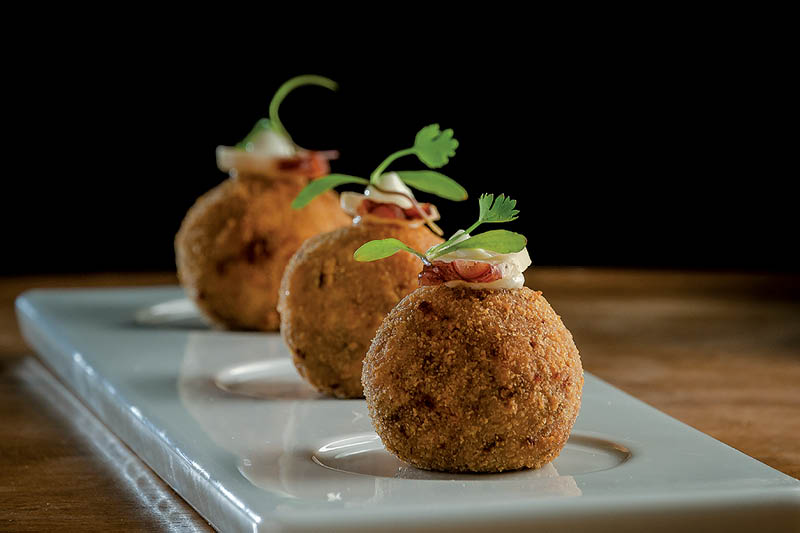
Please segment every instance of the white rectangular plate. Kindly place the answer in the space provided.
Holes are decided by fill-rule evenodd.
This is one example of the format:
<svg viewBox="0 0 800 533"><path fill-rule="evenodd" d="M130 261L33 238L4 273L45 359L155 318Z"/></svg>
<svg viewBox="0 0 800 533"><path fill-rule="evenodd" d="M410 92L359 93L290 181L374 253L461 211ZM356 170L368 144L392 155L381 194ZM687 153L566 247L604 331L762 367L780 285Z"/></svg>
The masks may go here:
<svg viewBox="0 0 800 533"><path fill-rule="evenodd" d="M194 325L148 327L134 321L138 311L183 296L178 288L31 291L18 298L17 309L22 333L58 376L139 456L220 531L420 531L537 530L652 531L727 529L800 530L800 482L795 480L671 418L587 373L581 411L570 440L559 458L542 469L491 475L456 475L427 472L406 465L385 452L373 431L364 400L334 400L319 395L297 377L282 339L276 334L218 332Z"/></svg>

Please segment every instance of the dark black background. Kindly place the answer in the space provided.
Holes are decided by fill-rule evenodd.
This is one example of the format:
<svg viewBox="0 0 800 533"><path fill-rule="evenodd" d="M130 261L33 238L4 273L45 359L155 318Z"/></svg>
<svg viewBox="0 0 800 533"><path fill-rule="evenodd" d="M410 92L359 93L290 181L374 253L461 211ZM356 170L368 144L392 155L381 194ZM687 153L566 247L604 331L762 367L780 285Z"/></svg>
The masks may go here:
<svg viewBox="0 0 800 533"><path fill-rule="evenodd" d="M517 43L511 48L467 50L446 59L435 53L397 51L374 58L367 43L346 53L319 48L310 55L240 53L235 46L193 46L88 45L53 51L43 68L16 78L18 121L6 128L17 141L5 154L8 167L2 208L5 248L0 274L174 269L172 240L186 211L197 197L226 178L215 166L215 146L236 144L266 112L274 89L293 74L316 73L331 77L341 84L337 93L314 87L301 88L287 98L281 111L282 120L300 146L340 150L341 158L333 163L333 171L366 176L388 153L410 146L419 127L435 122L454 129L461 146L443 171L466 186L472 197L461 205L437 199L447 234L472 222L477 212L476 199L481 192L505 193L517 199L522 216L508 228L527 234L534 264L798 271L796 197L791 185L797 179L795 131L789 73L779 57L747 43L682 42L680 38L642 42L597 38L575 44L567 38L545 47ZM393 168L422 168L419 162L407 157Z"/></svg>

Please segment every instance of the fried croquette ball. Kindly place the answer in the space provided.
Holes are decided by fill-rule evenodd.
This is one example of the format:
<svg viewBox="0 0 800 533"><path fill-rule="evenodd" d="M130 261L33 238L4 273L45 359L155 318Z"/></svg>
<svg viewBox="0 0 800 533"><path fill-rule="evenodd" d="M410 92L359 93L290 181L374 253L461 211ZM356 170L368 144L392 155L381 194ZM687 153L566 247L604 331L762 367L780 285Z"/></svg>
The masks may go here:
<svg viewBox="0 0 800 533"><path fill-rule="evenodd" d="M238 330L277 331L281 322L276 309L281 276L292 255L306 239L350 223L351 219L339 208L338 197L333 191L322 194L303 210L292 210L290 203L310 180L303 177L283 177L276 179L256 174L240 174L225 181L199 198L187 214L175 239L176 260L179 278L187 293L211 323L219 327Z"/></svg>
<svg viewBox="0 0 800 533"><path fill-rule="evenodd" d="M353 259L353 252L367 241L392 237L397 238L417 249L424 250L443 241L424 227L411 228L405 225L361 222L307 240L292 259L284 274L278 307L281 317L281 333L291 351L294 363L300 375L321 392L341 398L362 397L361 375L362 361L376 330L387 313L405 296L417 287L417 277L423 263L411 254L397 254L378 262L358 262Z"/></svg>
<svg viewBox="0 0 800 533"><path fill-rule="evenodd" d="M541 293L526 289L477 289L441 286L421 287L400 302L388 315L377 332L364 361L362 385L373 424L385 447L399 458L419 468L452 472L495 472L543 466L557 457L567 440L580 408L583 375L579 353L568 330Z"/></svg>

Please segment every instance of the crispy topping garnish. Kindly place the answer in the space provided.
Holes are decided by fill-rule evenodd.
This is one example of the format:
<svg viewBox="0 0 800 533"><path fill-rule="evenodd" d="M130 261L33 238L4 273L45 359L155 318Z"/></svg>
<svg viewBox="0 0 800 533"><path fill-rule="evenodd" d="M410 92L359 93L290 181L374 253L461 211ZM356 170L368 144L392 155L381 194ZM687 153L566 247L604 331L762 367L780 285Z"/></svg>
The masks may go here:
<svg viewBox="0 0 800 533"><path fill-rule="evenodd" d="M317 178L328 174L330 168L328 162L331 159L335 159L338 153L334 151L303 151L294 156L277 158L269 164L279 175L293 175L301 177Z"/></svg>
<svg viewBox="0 0 800 533"><path fill-rule="evenodd" d="M502 272L499 267L485 262L466 260L454 260L449 262L437 261L424 266L418 277L420 286L428 286L439 285L451 281L459 280L471 283L487 283L502 279Z"/></svg>
<svg viewBox="0 0 800 533"><path fill-rule="evenodd" d="M369 214L385 218L389 218L405 220L422 219L423 217L415 207L404 209L395 204L387 203L375 202L369 199L364 199L359 208L359 214ZM419 204L421 210L430 218L433 214L432 204L426 203Z"/></svg>

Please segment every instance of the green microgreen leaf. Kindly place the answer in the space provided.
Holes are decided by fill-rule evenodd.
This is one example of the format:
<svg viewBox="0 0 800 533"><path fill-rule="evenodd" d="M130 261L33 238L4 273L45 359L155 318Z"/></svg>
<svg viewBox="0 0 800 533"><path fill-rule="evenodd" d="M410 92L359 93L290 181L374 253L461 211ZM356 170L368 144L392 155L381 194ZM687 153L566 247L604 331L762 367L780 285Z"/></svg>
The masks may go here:
<svg viewBox="0 0 800 533"><path fill-rule="evenodd" d="M484 223L488 222L492 223L509 222L517 219L519 211L515 209L516 201L502 194L500 194L495 201L493 194L483 194L479 199L479 222Z"/></svg>
<svg viewBox="0 0 800 533"><path fill-rule="evenodd" d="M419 257L427 265L437 258L457 250L472 249L481 249L503 254L517 253L523 250L528 242L525 236L508 230L492 230L476 235L465 238L463 237L484 222L493 223L513 221L517 218L519 211L515 209L516 201L502 194L495 199L494 194L484 194L479 199L480 212L478 221L467 232L459 231L444 243L430 248L424 255L400 241L392 238L367 242L354 252L354 258L358 261L373 261L388 257L400 251L406 251Z"/></svg>
<svg viewBox="0 0 800 533"><path fill-rule="evenodd" d="M331 174L315 180L308 184L297 196L292 202L291 207L294 209L299 209L304 207L309 203L317 196L339 185L347 183L358 183L368 185L369 181L360 177L341 174Z"/></svg>
<svg viewBox="0 0 800 533"><path fill-rule="evenodd" d="M468 195L466 190L454 180L438 172L427 170L420 171L396 171L401 180L407 185L424 192L431 193L446 199L456 201L461 201L467 199Z"/></svg>
<svg viewBox="0 0 800 533"><path fill-rule="evenodd" d="M463 248L463 246L455 247L462 242L467 242L472 240L472 238L459 242L455 242L465 233L471 233L483 223L496 223L509 222L517 219L519 211L515 209L516 201L502 194L495 199L494 194L482 194L479 199L479 219L464 232L457 233L445 242L435 246L428 250L426 254L430 259L446 254L453 250ZM473 243L469 248L480 248ZM493 232L486 232L490 234Z"/></svg>
<svg viewBox="0 0 800 533"><path fill-rule="evenodd" d="M355 260L362 262L374 261L388 257L400 251L405 251L413 254L419 257L425 263L429 263L424 255L403 243L402 241L394 238L386 238L388 239L374 240L370 241L364 244L355 251L353 256Z"/></svg>
<svg viewBox="0 0 800 533"><path fill-rule="evenodd" d="M453 138L453 129L448 129L441 132L438 124L433 124L423 128L417 133L413 147L398 151L388 156L370 175L371 182L375 183L380 176L392 162L401 157L409 155L416 155L428 168L439 168L447 164L450 157L455 156L455 150L458 146L458 141Z"/></svg>
<svg viewBox="0 0 800 533"><path fill-rule="evenodd" d="M455 150L458 146L458 141L453 138L453 129L447 129L441 132L438 124L433 124L423 128L417 133L413 150L422 162L430 168L439 168L447 164L450 157L455 156Z"/></svg>
<svg viewBox="0 0 800 533"><path fill-rule="evenodd" d="M483 194L479 199L479 220L467 229L465 233L470 233L476 229L483 223L496 223L509 222L517 219L519 211L515 209L516 201L502 194L499 195L496 200L493 194Z"/></svg>
<svg viewBox="0 0 800 533"><path fill-rule="evenodd" d="M298 209L304 206L318 194L344 183L362 183L379 188L380 178L386 168L397 158L416 154L427 165L432 168L445 165L449 157L454 155L458 143L453 137L451 128L440 133L438 124L435 124L424 128L417 133L414 147L398 151L387 157L370 176L369 180L352 176L337 174L330 175L313 182L304 189L292 203L293 208ZM421 191L435 194L446 199L458 201L468 198L466 190L449 177L435 171L401 171L397 173L404 183ZM434 231L442 232L432 222L427 221ZM271 127L275 128L277 115L273 118L271 113Z"/></svg>
<svg viewBox="0 0 800 533"><path fill-rule="evenodd" d="M475 249L479 248L503 254L515 253L521 251L527 245L527 239L521 234L506 230L491 230L452 244L446 249L446 253L461 249Z"/></svg>

